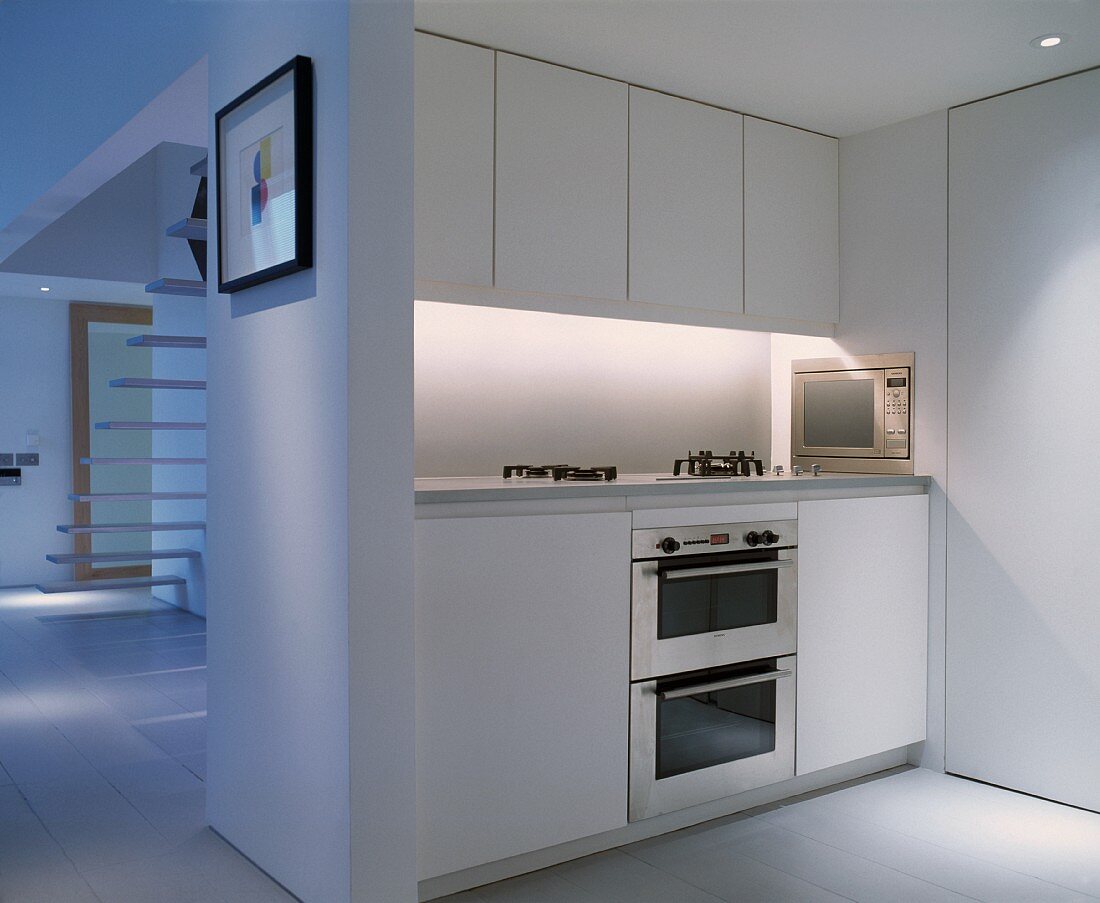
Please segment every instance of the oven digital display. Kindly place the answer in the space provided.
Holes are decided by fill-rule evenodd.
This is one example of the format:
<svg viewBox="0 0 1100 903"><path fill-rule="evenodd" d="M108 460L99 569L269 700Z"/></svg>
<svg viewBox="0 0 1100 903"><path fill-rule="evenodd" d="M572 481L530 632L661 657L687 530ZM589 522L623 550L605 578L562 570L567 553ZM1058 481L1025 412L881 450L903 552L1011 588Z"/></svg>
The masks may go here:
<svg viewBox="0 0 1100 903"><path fill-rule="evenodd" d="M896 387L906 387L906 378L902 377L887 378L887 387L893 388Z"/></svg>
<svg viewBox="0 0 1100 903"><path fill-rule="evenodd" d="M710 545L718 545L729 544L730 538L730 534L726 533L721 534L710 534Z"/></svg>

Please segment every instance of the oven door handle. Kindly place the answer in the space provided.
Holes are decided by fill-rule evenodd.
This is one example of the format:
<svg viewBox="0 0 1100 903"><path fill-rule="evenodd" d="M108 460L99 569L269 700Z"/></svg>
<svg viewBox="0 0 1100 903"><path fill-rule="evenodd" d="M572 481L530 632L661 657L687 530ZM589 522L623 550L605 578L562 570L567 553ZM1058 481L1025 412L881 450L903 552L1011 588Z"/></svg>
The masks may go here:
<svg viewBox="0 0 1100 903"><path fill-rule="evenodd" d="M776 560L708 567L689 568L678 570L668 570L663 573L664 579L668 581L681 580L701 577L743 573L758 571L775 570L794 566L793 559L780 559Z"/></svg>
<svg viewBox="0 0 1100 903"><path fill-rule="evenodd" d="M779 680L791 676L793 672L789 670L775 670L764 673L677 688L662 692L656 693L657 697L664 701L728 689Z"/></svg>

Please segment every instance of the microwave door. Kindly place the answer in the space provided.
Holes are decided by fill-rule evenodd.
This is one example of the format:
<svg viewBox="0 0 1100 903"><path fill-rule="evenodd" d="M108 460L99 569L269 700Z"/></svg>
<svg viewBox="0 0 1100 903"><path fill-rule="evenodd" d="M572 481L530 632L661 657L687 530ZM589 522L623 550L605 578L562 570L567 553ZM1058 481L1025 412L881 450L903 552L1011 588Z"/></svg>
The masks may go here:
<svg viewBox="0 0 1100 903"><path fill-rule="evenodd" d="M794 374L793 391L793 445L797 456L874 458L884 456L885 373L882 369Z"/></svg>

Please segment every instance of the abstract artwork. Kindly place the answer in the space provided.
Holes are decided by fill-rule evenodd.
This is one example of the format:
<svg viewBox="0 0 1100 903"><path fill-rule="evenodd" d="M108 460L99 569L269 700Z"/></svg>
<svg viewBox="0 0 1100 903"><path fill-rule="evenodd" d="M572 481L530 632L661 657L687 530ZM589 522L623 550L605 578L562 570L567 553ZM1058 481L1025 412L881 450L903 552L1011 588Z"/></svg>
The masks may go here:
<svg viewBox="0 0 1100 903"><path fill-rule="evenodd" d="M307 57L296 57L218 112L216 119L217 132L219 292L230 293L312 266L312 65Z"/></svg>

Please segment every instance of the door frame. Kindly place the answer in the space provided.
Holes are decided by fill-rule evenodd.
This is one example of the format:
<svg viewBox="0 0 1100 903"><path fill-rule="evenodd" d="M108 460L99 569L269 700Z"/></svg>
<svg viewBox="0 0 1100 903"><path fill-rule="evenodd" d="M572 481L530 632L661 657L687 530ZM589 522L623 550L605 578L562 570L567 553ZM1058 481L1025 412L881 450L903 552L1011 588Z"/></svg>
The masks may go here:
<svg viewBox="0 0 1100 903"><path fill-rule="evenodd" d="M88 336L88 325L94 322L131 324L137 326L152 326L154 310L150 307L76 302L69 304L72 421L72 493L87 494L91 490L90 465L82 464L80 459L91 455L91 425L88 372L89 359ZM74 564L74 576L77 581L103 578L144 577L151 576L152 565L132 565L95 569L89 564ZM91 502L73 502L73 523L79 525L91 524ZM73 551L77 554L89 554L92 549L92 533L73 533Z"/></svg>

